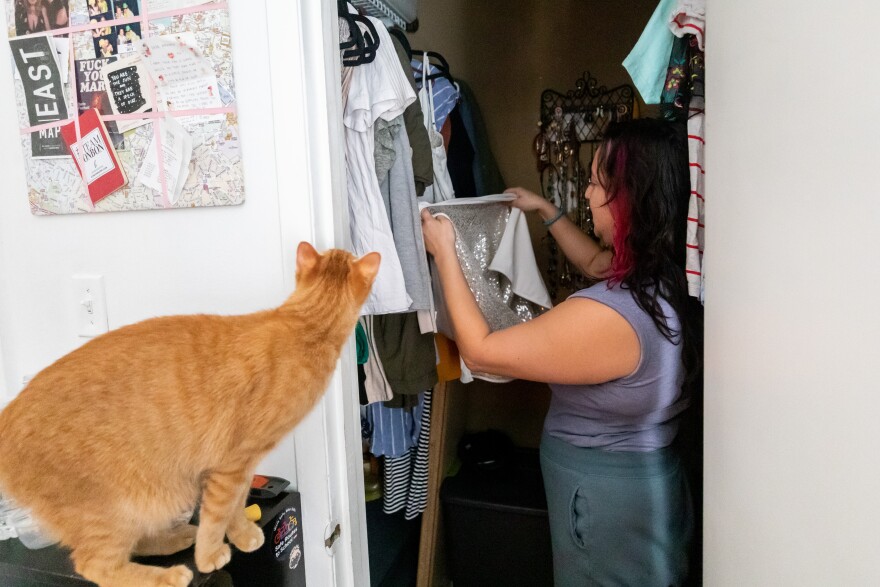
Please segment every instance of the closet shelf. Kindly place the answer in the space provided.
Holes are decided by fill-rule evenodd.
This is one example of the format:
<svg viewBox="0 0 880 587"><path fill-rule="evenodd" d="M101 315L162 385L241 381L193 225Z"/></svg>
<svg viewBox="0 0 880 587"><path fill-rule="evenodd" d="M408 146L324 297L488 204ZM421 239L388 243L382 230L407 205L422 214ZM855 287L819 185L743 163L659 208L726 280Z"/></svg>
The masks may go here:
<svg viewBox="0 0 880 587"><path fill-rule="evenodd" d="M418 29L417 8L417 0L348 0L351 4L364 14L383 20L387 24L397 26L408 32L414 32Z"/></svg>

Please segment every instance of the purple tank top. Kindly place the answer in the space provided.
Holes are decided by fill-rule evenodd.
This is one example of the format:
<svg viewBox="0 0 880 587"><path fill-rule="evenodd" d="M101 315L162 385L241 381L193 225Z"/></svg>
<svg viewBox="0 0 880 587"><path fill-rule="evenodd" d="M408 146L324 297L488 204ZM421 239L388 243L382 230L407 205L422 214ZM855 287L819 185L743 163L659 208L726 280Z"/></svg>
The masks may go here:
<svg viewBox="0 0 880 587"><path fill-rule="evenodd" d="M678 427L677 417L689 404L688 398L683 397L681 388L684 376L681 347L670 342L657 328L650 316L638 306L629 289L623 289L618 285L609 288L607 281L589 287L570 296L592 299L610 307L626 319L636 332L640 344L641 354L638 366L632 374L606 383L591 385L565 385L551 384L552 397L544 428L547 433L573 445L615 451L649 451L668 446L674 440ZM680 328L679 320L668 303L661 299L661 306L675 332Z"/></svg>

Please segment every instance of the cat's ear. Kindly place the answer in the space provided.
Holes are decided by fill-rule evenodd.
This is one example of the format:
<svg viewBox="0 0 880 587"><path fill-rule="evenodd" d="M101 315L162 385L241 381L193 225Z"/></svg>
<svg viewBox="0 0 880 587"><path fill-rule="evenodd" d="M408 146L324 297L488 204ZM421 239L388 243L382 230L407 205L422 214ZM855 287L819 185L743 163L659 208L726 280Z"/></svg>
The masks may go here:
<svg viewBox="0 0 880 587"><path fill-rule="evenodd" d="M297 254L297 273L306 272L314 268L317 263L320 256L319 254L313 246L307 242L303 241L298 245Z"/></svg>
<svg viewBox="0 0 880 587"><path fill-rule="evenodd" d="M372 282L376 276L378 272L381 260L381 255L377 252L371 252L354 262L354 266L358 269L360 273L368 282Z"/></svg>

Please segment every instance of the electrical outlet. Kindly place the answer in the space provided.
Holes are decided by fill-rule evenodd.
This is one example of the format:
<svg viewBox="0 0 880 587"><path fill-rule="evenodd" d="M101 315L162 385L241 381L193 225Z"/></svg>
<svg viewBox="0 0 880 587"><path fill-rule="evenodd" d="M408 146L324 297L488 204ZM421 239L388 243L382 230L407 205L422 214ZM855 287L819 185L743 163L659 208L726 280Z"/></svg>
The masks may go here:
<svg viewBox="0 0 880 587"><path fill-rule="evenodd" d="M74 299L77 316L77 331L79 336L88 338L98 336L109 331L103 277L99 275L76 275L73 277L75 286L74 291Z"/></svg>

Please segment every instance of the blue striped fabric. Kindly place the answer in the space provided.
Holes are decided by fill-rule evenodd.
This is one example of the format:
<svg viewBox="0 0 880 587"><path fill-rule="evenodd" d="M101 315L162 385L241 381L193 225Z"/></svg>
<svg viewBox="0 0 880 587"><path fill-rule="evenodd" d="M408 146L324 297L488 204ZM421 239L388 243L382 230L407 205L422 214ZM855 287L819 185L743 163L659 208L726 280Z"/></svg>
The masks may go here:
<svg viewBox="0 0 880 587"><path fill-rule="evenodd" d="M455 107L460 97L460 92L447 78L440 78L432 80L434 105L434 123L437 131L439 132L451 112ZM417 79L417 85L421 90L421 84L418 80L420 78L423 65L420 60L414 58L411 63L414 75ZM434 66L430 64L429 68L431 75L440 71Z"/></svg>
<svg viewBox="0 0 880 587"><path fill-rule="evenodd" d="M424 511L427 501L429 442L430 438L432 389L421 393L418 407L413 410L415 418L420 422L417 445L406 454L395 458L386 456L384 460L383 511L388 514L392 514L405 508L405 519L412 520Z"/></svg>
<svg viewBox="0 0 880 587"><path fill-rule="evenodd" d="M367 426L372 430L371 453L378 457L385 456L395 458L405 455L417 444L420 428L420 417L423 400L420 393L419 406L411 410L403 408L388 408L381 402L372 403L364 407Z"/></svg>

